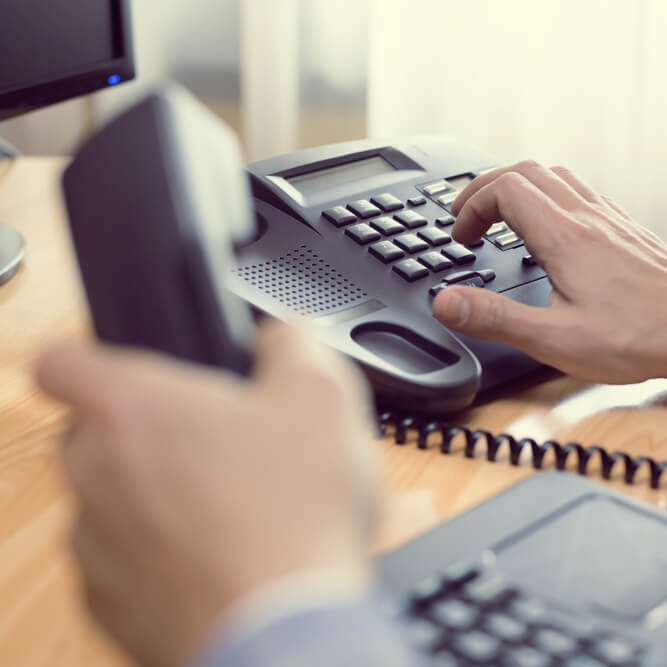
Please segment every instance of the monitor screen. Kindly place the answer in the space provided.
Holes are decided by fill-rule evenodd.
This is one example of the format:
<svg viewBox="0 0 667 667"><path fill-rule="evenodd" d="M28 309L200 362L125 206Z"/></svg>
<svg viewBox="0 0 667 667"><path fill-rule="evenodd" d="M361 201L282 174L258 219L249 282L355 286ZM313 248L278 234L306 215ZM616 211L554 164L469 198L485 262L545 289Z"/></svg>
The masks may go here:
<svg viewBox="0 0 667 667"><path fill-rule="evenodd" d="M116 85L134 77L134 69L129 31L129 8L126 0L8 0L1 11L2 37L0 41L0 118L4 118L106 87Z"/></svg>

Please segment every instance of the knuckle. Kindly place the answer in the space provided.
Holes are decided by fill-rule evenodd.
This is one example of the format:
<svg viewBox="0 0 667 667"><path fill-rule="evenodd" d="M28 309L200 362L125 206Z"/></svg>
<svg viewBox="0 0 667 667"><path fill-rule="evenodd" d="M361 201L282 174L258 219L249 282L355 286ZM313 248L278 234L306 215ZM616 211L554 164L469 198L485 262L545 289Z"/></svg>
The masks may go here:
<svg viewBox="0 0 667 667"><path fill-rule="evenodd" d="M537 169L541 167L540 163L533 159L527 159L525 160L521 160L516 166L517 171L531 171Z"/></svg>
<svg viewBox="0 0 667 667"><path fill-rule="evenodd" d="M525 187L527 181L523 175L517 171L509 171L499 177L497 182L500 187L509 190L515 190Z"/></svg>

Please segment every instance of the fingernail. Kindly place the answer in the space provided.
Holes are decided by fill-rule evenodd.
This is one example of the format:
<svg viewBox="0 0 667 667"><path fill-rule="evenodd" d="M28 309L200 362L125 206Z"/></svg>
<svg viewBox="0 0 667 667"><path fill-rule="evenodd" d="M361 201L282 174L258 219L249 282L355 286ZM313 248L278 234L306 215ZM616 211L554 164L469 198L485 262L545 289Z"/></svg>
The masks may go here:
<svg viewBox="0 0 667 667"><path fill-rule="evenodd" d="M450 290L445 287L437 296L434 302L434 309L439 320L445 324L455 326L463 325L467 320L470 312L470 306L468 300L458 291Z"/></svg>

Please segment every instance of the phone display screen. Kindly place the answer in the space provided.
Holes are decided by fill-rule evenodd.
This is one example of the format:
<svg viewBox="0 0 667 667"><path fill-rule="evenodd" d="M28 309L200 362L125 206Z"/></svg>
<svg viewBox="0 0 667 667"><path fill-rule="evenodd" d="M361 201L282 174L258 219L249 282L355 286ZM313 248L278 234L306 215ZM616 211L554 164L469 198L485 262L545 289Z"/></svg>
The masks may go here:
<svg viewBox="0 0 667 667"><path fill-rule="evenodd" d="M316 171L287 178L288 183L305 198L336 187L358 182L372 177L394 172L395 168L390 163L380 156L368 158L330 168L322 169Z"/></svg>

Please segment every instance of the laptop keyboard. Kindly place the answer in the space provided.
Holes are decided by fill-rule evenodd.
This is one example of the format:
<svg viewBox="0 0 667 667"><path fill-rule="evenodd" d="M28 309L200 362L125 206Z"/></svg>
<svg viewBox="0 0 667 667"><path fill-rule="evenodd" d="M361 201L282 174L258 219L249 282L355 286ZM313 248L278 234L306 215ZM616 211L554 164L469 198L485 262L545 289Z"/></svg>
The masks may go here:
<svg viewBox="0 0 667 667"><path fill-rule="evenodd" d="M640 667L644 649L635 639L609 634L586 618L569 615L546 601L522 591L493 568L474 565L462 565L423 580L409 595L400 615L407 616L409 636L415 647L428 654L431 667L461 667L487 665L499 667Z"/></svg>

